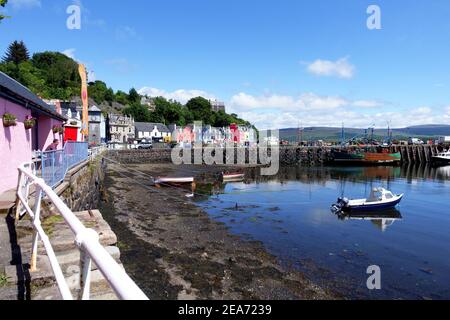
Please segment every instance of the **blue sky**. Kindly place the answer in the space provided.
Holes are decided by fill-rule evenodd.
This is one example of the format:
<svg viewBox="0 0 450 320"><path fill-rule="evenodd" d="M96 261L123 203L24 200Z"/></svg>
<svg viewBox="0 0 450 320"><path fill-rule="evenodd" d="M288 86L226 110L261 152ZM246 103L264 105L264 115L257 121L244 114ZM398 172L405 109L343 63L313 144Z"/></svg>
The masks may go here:
<svg viewBox="0 0 450 320"><path fill-rule="evenodd" d="M12 40L24 40L31 52L47 50L61 51L86 64L97 80L103 80L115 89L128 90L131 86L151 95L161 95L183 101L198 95L225 101L229 110L253 122L261 129L296 126L300 123L304 126L339 126L344 121L347 126L368 127L373 124L379 127L386 127L389 120L395 127L429 123L450 124L450 2L446 0L423 1L308 0L276 1L250 0L140 0L118 1L96 0L10 0L5 12L13 17L0 24L0 53ZM66 29L66 8L73 3L81 6L82 21L81 30ZM366 11L370 4L377 4L381 10L382 30L369 30L365 24L369 16Z"/></svg>

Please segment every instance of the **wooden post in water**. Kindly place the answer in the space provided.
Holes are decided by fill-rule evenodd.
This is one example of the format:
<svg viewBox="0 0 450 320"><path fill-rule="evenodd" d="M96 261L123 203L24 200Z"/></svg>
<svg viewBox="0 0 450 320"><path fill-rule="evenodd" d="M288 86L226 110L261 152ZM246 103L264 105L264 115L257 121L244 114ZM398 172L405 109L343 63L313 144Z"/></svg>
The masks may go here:
<svg viewBox="0 0 450 320"><path fill-rule="evenodd" d="M408 146L406 146L406 151L407 155L408 163L411 163L411 157L410 152L411 148Z"/></svg>
<svg viewBox="0 0 450 320"><path fill-rule="evenodd" d="M418 146L417 149L419 163L422 164L423 162L423 148L422 146Z"/></svg>

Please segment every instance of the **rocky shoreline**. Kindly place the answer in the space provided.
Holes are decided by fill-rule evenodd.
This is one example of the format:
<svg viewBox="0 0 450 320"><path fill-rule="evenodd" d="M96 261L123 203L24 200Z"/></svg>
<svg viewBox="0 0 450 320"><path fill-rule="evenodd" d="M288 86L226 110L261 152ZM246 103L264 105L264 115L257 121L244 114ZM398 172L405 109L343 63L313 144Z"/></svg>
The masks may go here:
<svg viewBox="0 0 450 320"><path fill-rule="evenodd" d="M109 162L106 175L103 198L100 204L100 211L117 235L122 255L122 262L130 275L151 299L163 300L184 299L233 299L278 299L282 300L321 299L333 299L340 298L337 294L314 284L300 272L281 267L276 258L268 253L260 242L248 241L229 233L226 226L210 219L207 214L186 197L188 191L175 188L166 188L158 189L151 186L149 176L190 174L199 179L210 179L225 168L197 166L175 166L171 164L129 164L125 166Z"/></svg>

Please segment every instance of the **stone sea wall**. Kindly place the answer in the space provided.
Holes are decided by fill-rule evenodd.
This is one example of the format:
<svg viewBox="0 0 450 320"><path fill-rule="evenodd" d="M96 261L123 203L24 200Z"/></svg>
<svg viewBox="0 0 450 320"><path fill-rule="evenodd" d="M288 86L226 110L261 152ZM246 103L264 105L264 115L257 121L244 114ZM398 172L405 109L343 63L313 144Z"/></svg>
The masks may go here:
<svg viewBox="0 0 450 320"><path fill-rule="evenodd" d="M75 212L88 210L97 209L101 194L104 177L104 164L101 157L98 157L97 159L72 170L66 177L65 181L63 183L56 191L71 210Z"/></svg>
<svg viewBox="0 0 450 320"><path fill-rule="evenodd" d="M285 166L300 165L310 166L311 165L320 165L333 161L333 156L332 151L344 149L354 152L376 152L376 147L356 147L344 148L322 147L303 147L281 146L278 151L280 164ZM108 152L107 157L114 161L117 161L123 164L144 163L167 163L172 162L171 154L173 150L167 149L154 149L152 150L116 150ZM437 146L422 145L424 146L394 146L390 147L390 152L401 152L403 163L422 164L430 162L433 155L442 150ZM234 152L229 152L234 149L219 151L224 154L223 160L223 164L242 163L244 158L246 164L267 164L267 162L261 161L261 155L258 149L239 148L235 148ZM202 149L187 149L184 151L188 154L184 159L186 164L190 157L191 163L197 163L196 158L205 163L210 164L207 159L215 156L213 149L209 148ZM276 153L272 153L269 148L268 158L275 157ZM217 158L221 158L220 154Z"/></svg>

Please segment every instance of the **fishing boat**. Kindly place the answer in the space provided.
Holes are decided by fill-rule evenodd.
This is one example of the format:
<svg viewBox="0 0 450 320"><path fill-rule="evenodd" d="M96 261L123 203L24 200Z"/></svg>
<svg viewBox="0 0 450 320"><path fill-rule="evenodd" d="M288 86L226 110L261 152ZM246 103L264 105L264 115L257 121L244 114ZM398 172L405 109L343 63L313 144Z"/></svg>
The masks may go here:
<svg viewBox="0 0 450 320"><path fill-rule="evenodd" d="M432 157L432 160L433 164L438 165L449 165L450 163L450 148L448 151L440 153L435 156Z"/></svg>
<svg viewBox="0 0 450 320"><path fill-rule="evenodd" d="M382 210L396 207L402 200L405 194L395 195L390 191L383 188L376 188L373 189L369 198L365 199L357 199L351 200L347 198L339 198L336 204L334 204L331 208L334 213L344 212L349 211L358 211L363 210L367 211L378 210Z"/></svg>
<svg viewBox="0 0 450 320"><path fill-rule="evenodd" d="M225 182L239 182L244 180L245 178L245 174L241 173L222 173L222 180Z"/></svg>
<svg viewBox="0 0 450 320"><path fill-rule="evenodd" d="M333 151L332 155L334 163L339 163L344 164L348 163L355 164L372 164L376 165L387 164L396 164L400 163L402 158L400 152L396 153L390 153L387 148L383 148L376 152L362 152L340 151Z"/></svg>

